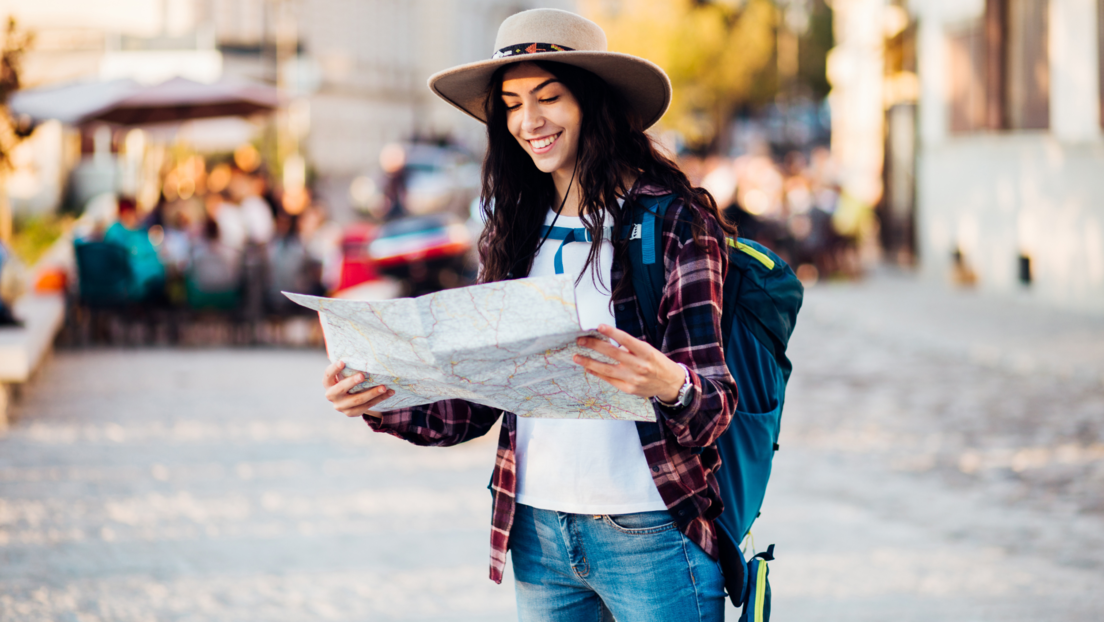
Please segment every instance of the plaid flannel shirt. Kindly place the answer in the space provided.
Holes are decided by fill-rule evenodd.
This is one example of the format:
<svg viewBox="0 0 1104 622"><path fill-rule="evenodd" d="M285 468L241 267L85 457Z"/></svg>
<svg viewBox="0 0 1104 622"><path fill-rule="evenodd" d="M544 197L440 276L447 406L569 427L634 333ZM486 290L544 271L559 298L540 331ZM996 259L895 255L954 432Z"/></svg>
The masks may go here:
<svg viewBox="0 0 1104 622"><path fill-rule="evenodd" d="M713 521L723 510L714 473L722 463L714 442L729 424L737 402L737 387L726 366L721 341L722 288L728 265L723 229L700 209L677 200L669 207L663 229L663 254L667 283L660 301L658 332L663 337L657 347L673 361L685 364L690 371L692 401L684 408L675 411L655 404L657 421L636 423L645 457L656 485L679 529L715 560L720 553ZM382 418L364 417L371 429L393 435L420 446L452 446L486 434L502 415L496 462L491 482L493 508L491 535L490 579L502 582L516 502L516 414L460 400L445 400L427 405L382 413ZM613 301L616 326L635 337L644 339L644 326L635 295L631 292ZM693 239L691 220L708 223L702 248ZM631 194L658 196L668 192L660 187L637 184ZM626 273L616 260L610 268L613 288Z"/></svg>

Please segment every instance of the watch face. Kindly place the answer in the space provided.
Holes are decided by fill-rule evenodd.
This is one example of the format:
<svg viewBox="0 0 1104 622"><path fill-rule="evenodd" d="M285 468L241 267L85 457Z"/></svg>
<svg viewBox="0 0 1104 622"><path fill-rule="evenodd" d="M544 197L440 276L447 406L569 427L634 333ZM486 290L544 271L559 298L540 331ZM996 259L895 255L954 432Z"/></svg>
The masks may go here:
<svg viewBox="0 0 1104 622"><path fill-rule="evenodd" d="M684 385L683 389L679 392L677 403L681 406L685 406L689 404L690 400L690 385Z"/></svg>
<svg viewBox="0 0 1104 622"><path fill-rule="evenodd" d="M678 395L678 402L680 406L685 406L689 404L690 400L690 392L693 386L691 382L689 370L684 366L682 366L686 375L685 382Z"/></svg>

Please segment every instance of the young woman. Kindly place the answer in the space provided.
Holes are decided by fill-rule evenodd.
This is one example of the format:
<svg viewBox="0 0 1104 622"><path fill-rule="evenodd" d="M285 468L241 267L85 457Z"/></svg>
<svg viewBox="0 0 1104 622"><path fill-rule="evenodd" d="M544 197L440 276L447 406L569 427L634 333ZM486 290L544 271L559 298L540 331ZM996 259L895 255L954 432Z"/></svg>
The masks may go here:
<svg viewBox="0 0 1104 622"><path fill-rule="evenodd" d="M482 435L503 418L493 484L491 579L501 582L508 549L512 555L520 619L548 621L722 621L724 592L713 520L723 511L713 474L720 464L714 442L727 426L736 403L736 387L725 365L720 339L722 283L727 267L725 236L732 233L708 193L692 186L678 167L657 150L643 131L661 117L670 100L670 83L660 68L642 59L606 51L605 35L598 26L569 12L542 9L519 13L501 24L494 59L441 72L429 84L442 98L487 124L489 146L483 169L482 203L487 224L480 243L483 282L555 273L555 255L560 254L564 272L577 276L576 295L582 327L595 328L618 345L582 338L580 344L617 361L610 365L582 355L575 360L583 369L622 391L654 400L657 422L530 419L457 399L410 409L376 412L371 409L392 394L384 385L350 395L363 376L340 377L341 361L325 369L326 397L346 416L363 416L371 427L420 445L453 445ZM628 242L602 235L630 223L633 207L644 197L676 194L663 223L663 258L667 279L660 303L658 333L649 344L629 277ZM543 225L589 229L594 242L568 243L547 239Z"/></svg>

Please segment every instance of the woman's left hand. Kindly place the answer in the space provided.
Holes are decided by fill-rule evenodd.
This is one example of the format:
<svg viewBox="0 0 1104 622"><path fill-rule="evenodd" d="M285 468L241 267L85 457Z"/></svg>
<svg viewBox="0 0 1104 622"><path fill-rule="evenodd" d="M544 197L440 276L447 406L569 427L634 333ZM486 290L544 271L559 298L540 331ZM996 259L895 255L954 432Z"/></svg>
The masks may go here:
<svg viewBox="0 0 1104 622"><path fill-rule="evenodd" d="M603 324L598 327L598 332L618 343L620 348L603 340L591 337L582 337L577 340L577 345L591 349L617 362L613 364L605 363L586 356L575 355L573 360L595 376L609 383L621 391L647 398L656 397L669 404L677 399L679 391L684 384L686 375L682 367L645 341L635 338L623 331Z"/></svg>

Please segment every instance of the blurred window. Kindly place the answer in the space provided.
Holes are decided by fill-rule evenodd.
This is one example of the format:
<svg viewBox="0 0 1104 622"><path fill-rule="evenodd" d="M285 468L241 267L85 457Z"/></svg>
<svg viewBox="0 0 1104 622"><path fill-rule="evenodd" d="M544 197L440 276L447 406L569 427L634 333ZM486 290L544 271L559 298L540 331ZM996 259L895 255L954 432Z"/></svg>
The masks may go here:
<svg viewBox="0 0 1104 622"><path fill-rule="evenodd" d="M1048 129L1049 123L1048 0L986 0L984 16L947 30L950 91L950 129L955 132L966 132L987 129Z"/></svg>
<svg viewBox="0 0 1104 622"><path fill-rule="evenodd" d="M1005 97L1004 119L1007 129L1045 129L1049 127L1049 107L1048 0L1005 0L1005 31L1007 38L1004 69L1005 77L1004 91Z"/></svg>
<svg viewBox="0 0 1104 622"><path fill-rule="evenodd" d="M987 118L987 91L986 84L987 52L984 21L980 19L951 29L948 34L948 74L950 81L950 125L952 131L959 132L979 130L988 127Z"/></svg>

